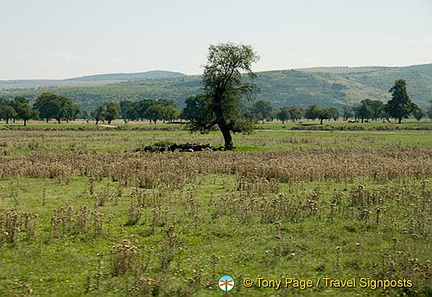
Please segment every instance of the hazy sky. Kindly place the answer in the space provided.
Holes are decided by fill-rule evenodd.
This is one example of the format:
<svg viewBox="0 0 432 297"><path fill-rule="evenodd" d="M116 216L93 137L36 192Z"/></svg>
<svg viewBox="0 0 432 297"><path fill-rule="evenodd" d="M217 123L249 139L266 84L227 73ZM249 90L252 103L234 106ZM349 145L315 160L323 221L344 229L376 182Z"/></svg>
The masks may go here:
<svg viewBox="0 0 432 297"><path fill-rule="evenodd" d="M164 70L177 71L187 74L201 74L205 63L209 45L227 41L252 45L261 57L253 69L258 71L318 66L364 66L368 65L397 66L432 63L432 0L256 0L76 0L0 0L0 79L67 78L101 73L142 72L152 70Z"/></svg>

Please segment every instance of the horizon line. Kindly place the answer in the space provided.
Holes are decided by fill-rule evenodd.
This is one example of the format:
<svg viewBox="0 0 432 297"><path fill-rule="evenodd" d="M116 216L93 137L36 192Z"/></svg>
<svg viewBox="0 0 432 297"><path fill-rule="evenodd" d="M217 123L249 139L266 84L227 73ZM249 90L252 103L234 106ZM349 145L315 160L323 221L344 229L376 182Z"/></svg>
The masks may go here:
<svg viewBox="0 0 432 297"><path fill-rule="evenodd" d="M1 82L26 81L63 81L76 79L95 76L111 75L128 74L139 74L155 72L159 71L164 72L178 73L187 76L199 76L203 73L197 74L188 74L178 71L166 70L156 69L154 70L143 71L131 72L112 72L102 73L90 74L79 76L63 78L22 78L4 79L0 79ZM291 68L275 69L254 71L257 73L264 72L278 71L295 70L302 70L320 68L350 69L355 68L402 68L407 67L428 65L432 65L432 63L424 63L420 64L400 65L397 66L393 65L392 66L386 65L374 65L352 66L346 65L324 66L312 66Z"/></svg>

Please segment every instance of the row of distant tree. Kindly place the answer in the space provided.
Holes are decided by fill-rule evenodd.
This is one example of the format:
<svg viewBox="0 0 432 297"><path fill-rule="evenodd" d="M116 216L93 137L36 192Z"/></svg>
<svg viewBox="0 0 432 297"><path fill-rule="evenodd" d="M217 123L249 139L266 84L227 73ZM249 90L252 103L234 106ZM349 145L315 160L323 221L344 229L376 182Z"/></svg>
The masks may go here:
<svg viewBox="0 0 432 297"><path fill-rule="evenodd" d="M77 104L73 103L71 98L56 95L49 93L44 93L37 97L32 107L30 104L30 100L24 97L19 96L12 99L4 99L0 98L0 118L9 123L10 120L23 120L25 126L30 119L45 119L47 122L51 119L56 119L59 124L63 120L67 121L74 120L78 117L80 110Z"/></svg>
<svg viewBox="0 0 432 297"><path fill-rule="evenodd" d="M29 99L22 97L16 97L13 99L6 99L0 98L0 119L4 119L8 125L10 120L23 120L25 126L30 119L43 119L47 121L54 119L59 123L63 121L75 120L79 117L86 119L91 119L95 120L97 125L101 121L106 121L110 124L112 120L121 118L126 122L133 120L142 120L146 119L155 123L159 120L167 121L171 121L179 118L180 113L171 100L159 99L161 100L147 99L135 102L129 101L122 101L119 103L111 102L107 102L90 112L85 110L81 112L79 106L73 103L71 98L57 95L50 93L44 93L36 98L32 106Z"/></svg>
<svg viewBox="0 0 432 297"><path fill-rule="evenodd" d="M288 106L282 107L275 111L269 112L272 109L266 109L266 112L258 112L256 119L263 120L271 120L275 118L283 122L290 120L293 121L304 119L314 120L319 119L322 125L322 120L328 120L332 119L336 121L341 117L346 121L351 118L362 122L372 120L388 120L392 118L390 108L389 106L378 100L365 99L357 106L352 107L348 106L344 106L341 111L337 107L321 108L317 105L311 105L306 109L296 106ZM428 110L424 110L414 105L411 109L410 115L413 115L415 119L420 120L427 116L432 119L432 106ZM399 115L396 115L395 119L399 119Z"/></svg>
<svg viewBox="0 0 432 297"><path fill-rule="evenodd" d="M126 122L129 120L138 120L143 119L151 121L155 123L159 120L164 121L172 121L179 118L180 112L174 104L172 100L162 99L146 99L134 102L130 101L121 101L119 105L120 105L120 114L122 119Z"/></svg>
<svg viewBox="0 0 432 297"><path fill-rule="evenodd" d="M337 120L341 117L346 121L351 118L362 122L372 120L388 120L392 118L400 119L413 115L418 121L427 116L432 119L432 106L426 111L413 104L408 104L404 109L398 105L390 103L385 104L381 101L377 100L366 99L356 106L344 106L341 111L337 107L323 108L315 104L311 105L307 108L303 108L295 105L282 107L275 109L269 101L261 100L257 101L250 107L244 107L243 116L247 119L262 121L270 121L277 119L283 122L290 120L294 122L302 119L317 120L322 124L324 120ZM191 97L186 100L187 107L182 113L183 118L188 120L194 118L200 111L200 101L195 97Z"/></svg>
<svg viewBox="0 0 432 297"><path fill-rule="evenodd" d="M80 118L95 120L97 125L100 121L107 121L110 125L112 120L120 118L127 122L131 121L148 120L155 123L159 121L172 121L180 118L187 120L194 119L201 110L200 105L202 100L197 95L186 99L186 106L181 112L175 107L173 101L165 99L147 99L136 101L106 102L91 112L85 111L80 112L78 105L73 103L72 99L50 93L44 93L37 97L32 107L28 98L18 97L11 99L0 99L0 118L9 123L10 120L23 120L25 125L29 119L43 119L47 121L54 118L57 122L73 120ZM391 100L386 104L378 100L365 99L358 105L353 107L345 106L340 110L336 107L322 108L317 105L310 105L307 109L295 105L281 107L276 110L269 101L263 100L256 101L249 107L243 105L243 118L250 120L262 121L278 119L283 122L288 121L298 121L302 119L319 120L322 125L323 120L337 120L341 117L345 120L352 118L361 121L376 120L393 118L400 119L412 115L419 121L426 116L432 119L432 106L426 111L411 102L405 106L403 110Z"/></svg>
<svg viewBox="0 0 432 297"><path fill-rule="evenodd" d="M24 121L24 125L26 125L28 120L38 118L40 113L36 110L31 108L29 103L29 99L20 96L13 99L6 99L0 98L0 118L6 121L7 125L11 119L12 120L20 119Z"/></svg>
<svg viewBox="0 0 432 297"><path fill-rule="evenodd" d="M112 120L122 118L126 124L128 121L148 120L151 122L157 123L158 120L164 121L172 121L179 118L180 113L171 100L161 99L146 99L138 101L121 101L120 103L110 102L106 102L102 105L98 107L90 113L84 111L82 116L86 119L94 119L97 125L101 121L107 121L110 125Z"/></svg>
<svg viewBox="0 0 432 297"><path fill-rule="evenodd" d="M275 112L270 102L266 101L257 101L246 111L246 118L250 118L260 120L271 120L276 118L284 122L288 120L296 121L303 118L311 120L319 119L322 125L323 120L327 120L332 119L336 120L341 116L346 120L353 118L362 122L370 120L374 120L396 118L400 124L403 118L413 115L418 121L427 116L432 120L432 99L431 102L431 107L426 111L414 104L408 96L406 90L406 82L403 80L397 80L390 91L393 93L392 98L385 104L381 101L368 99L362 100L359 105L354 107L346 106L342 107L342 116L336 107L325 108L321 108L317 105L311 105L306 109L296 106L290 106L282 107Z"/></svg>

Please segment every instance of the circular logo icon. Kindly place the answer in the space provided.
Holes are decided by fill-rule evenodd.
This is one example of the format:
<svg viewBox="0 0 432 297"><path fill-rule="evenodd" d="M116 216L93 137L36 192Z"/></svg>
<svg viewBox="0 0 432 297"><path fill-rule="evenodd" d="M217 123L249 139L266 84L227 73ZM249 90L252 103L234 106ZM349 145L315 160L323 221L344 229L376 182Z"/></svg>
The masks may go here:
<svg viewBox="0 0 432 297"><path fill-rule="evenodd" d="M235 284L234 278L232 276L228 275L224 275L220 277L218 281L218 285L221 290L225 292L229 292L230 291L234 288Z"/></svg>

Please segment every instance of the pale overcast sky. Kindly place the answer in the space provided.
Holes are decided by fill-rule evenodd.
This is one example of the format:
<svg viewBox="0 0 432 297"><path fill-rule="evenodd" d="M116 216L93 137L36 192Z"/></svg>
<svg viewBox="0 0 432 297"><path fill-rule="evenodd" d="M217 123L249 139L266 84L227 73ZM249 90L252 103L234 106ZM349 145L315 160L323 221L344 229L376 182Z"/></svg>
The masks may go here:
<svg viewBox="0 0 432 297"><path fill-rule="evenodd" d="M0 79L68 78L102 73L141 72L153 70L177 71L187 74L201 74L203 69L209 45L227 41L252 45L261 57L253 69L258 71L320 66L399 66L432 63L432 0L265 0L220 0L216 1L192 0L0 0L0 19L1 35L0 58Z"/></svg>

